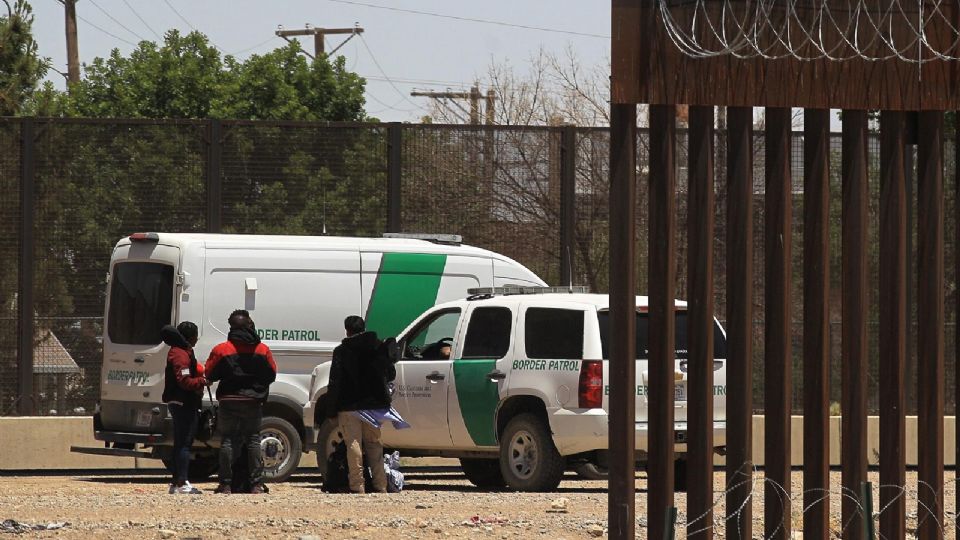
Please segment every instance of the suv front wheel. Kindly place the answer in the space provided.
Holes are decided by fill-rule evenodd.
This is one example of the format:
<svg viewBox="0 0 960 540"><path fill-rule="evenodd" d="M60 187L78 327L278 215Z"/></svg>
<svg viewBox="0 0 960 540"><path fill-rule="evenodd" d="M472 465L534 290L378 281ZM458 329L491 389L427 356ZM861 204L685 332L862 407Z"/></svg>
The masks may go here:
<svg viewBox="0 0 960 540"><path fill-rule="evenodd" d="M500 467L503 478L508 487L519 491L540 492L553 490L560 484L565 468L565 460L558 452L553 442L550 431L543 420L531 413L522 413L510 420L500 439Z"/></svg>

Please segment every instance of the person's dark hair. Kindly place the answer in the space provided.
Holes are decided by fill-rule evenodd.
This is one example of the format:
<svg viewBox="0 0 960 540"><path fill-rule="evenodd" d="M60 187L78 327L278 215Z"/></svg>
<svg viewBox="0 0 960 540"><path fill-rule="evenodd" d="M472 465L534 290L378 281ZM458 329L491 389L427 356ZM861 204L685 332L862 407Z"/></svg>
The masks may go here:
<svg viewBox="0 0 960 540"><path fill-rule="evenodd" d="M344 327L346 331L350 336L365 332L365 321L361 317L354 315L347 317L344 321Z"/></svg>
<svg viewBox="0 0 960 540"><path fill-rule="evenodd" d="M238 309L233 311L228 319L228 323L231 329L239 329L250 328L253 326L253 322L248 311L243 309Z"/></svg>
<svg viewBox="0 0 960 540"><path fill-rule="evenodd" d="M188 341L195 340L198 336L198 329L197 325L189 321L184 321L178 324L177 329L182 336Z"/></svg>

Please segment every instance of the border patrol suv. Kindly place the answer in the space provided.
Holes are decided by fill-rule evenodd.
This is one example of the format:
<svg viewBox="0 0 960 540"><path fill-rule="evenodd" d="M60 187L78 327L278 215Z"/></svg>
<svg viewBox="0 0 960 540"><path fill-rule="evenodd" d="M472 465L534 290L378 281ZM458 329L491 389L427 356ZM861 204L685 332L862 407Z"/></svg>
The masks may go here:
<svg viewBox="0 0 960 540"><path fill-rule="evenodd" d="M413 427L398 431L387 425L382 432L384 446L408 456L459 457L467 478L478 487L507 487L523 491L548 491L557 487L566 468L573 468L580 473L605 471L608 427L608 353L610 325L607 294L570 293L568 288L479 288L467 299L436 305L417 318L398 338L400 352L392 404ZM636 297L637 356L636 445L639 460L644 461L647 442L647 297ZM687 303L676 301L676 402L675 423L679 469L686 451ZM725 333L715 320L714 444L720 449L725 445ZM318 412L316 416L320 443L329 450L338 436L335 425ZM325 363L314 370L311 403L325 392L329 365Z"/></svg>

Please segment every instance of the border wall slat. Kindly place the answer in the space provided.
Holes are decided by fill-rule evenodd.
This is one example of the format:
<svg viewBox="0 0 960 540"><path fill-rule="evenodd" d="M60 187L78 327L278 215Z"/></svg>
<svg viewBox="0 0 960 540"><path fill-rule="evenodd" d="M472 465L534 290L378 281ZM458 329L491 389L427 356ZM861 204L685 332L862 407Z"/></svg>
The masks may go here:
<svg viewBox="0 0 960 540"><path fill-rule="evenodd" d="M842 118L842 273L841 303L842 325L841 360L841 410L843 419L841 441L842 485L846 494L842 499L842 523L857 524L862 522L862 501L859 500L863 482L867 480L867 438L866 434L867 414L867 282L868 203L867 156L867 112L860 110L844 110ZM862 540L864 531L862 526L847 526L843 531L844 540Z"/></svg>
<svg viewBox="0 0 960 540"><path fill-rule="evenodd" d="M676 256L675 223L675 166L676 106L654 105L650 107L650 131L659 135L650 139L649 190L649 279L649 334L648 385L649 390L648 533L648 538L664 538L667 510L674 505L674 429L675 317L674 313Z"/></svg>
<svg viewBox="0 0 960 540"><path fill-rule="evenodd" d="M887 509L880 516L880 536L886 538L904 538L906 501L898 487L905 485L905 370L907 339L907 313L906 308L907 276L906 226L907 205L904 160L904 112L883 111L880 118L881 138L879 289L878 293L879 317L880 467L879 507Z"/></svg>
<svg viewBox="0 0 960 540"><path fill-rule="evenodd" d="M764 235L765 263L765 348L764 353L765 467L765 537L775 540L791 538L791 502L785 495L791 492L790 468L792 387L791 382L791 298L789 292L791 268L791 237L792 233L791 212L792 199L791 162L791 109L779 108L766 108L765 226Z"/></svg>
<svg viewBox="0 0 960 540"><path fill-rule="evenodd" d="M830 111L826 109L807 109L804 113L804 180L803 229L804 233L803 320L803 409L804 413L803 432L803 471L804 505L803 524L804 538L808 540L821 540L829 535L829 396L830 348L829 299L830 267L829 248Z"/></svg>
<svg viewBox="0 0 960 540"><path fill-rule="evenodd" d="M609 469L608 492L609 539L633 540L635 536L635 466L634 462L635 438L635 352L636 236L635 228L636 196L636 105L611 105L610 174L609 207L610 213L610 245L609 288L611 321L608 423Z"/></svg>
<svg viewBox="0 0 960 540"><path fill-rule="evenodd" d="M944 278L943 159L942 150L943 112L923 111L919 113L918 140L918 253L917 257L918 301L918 391L919 400L918 429L924 439L918 451L919 487L918 506L919 536L921 540L939 539L943 537L943 448L944 432L943 423L944 371Z"/></svg>
<svg viewBox="0 0 960 540"><path fill-rule="evenodd" d="M688 538L708 540L713 538L713 425L714 344L713 245L715 208L714 181L714 107L691 107L689 113L689 143L688 216L699 216L688 220L688 361L688 480Z"/></svg>
<svg viewBox="0 0 960 540"><path fill-rule="evenodd" d="M752 340L753 316L753 136L752 128L753 109L748 107L729 107L727 111L727 226L726 234L727 296L726 330L727 334L727 409L726 506L728 516L739 509L738 518L726 520L726 538L733 540L751 540L753 527L751 499L753 466L752 445L753 383L753 344Z"/></svg>

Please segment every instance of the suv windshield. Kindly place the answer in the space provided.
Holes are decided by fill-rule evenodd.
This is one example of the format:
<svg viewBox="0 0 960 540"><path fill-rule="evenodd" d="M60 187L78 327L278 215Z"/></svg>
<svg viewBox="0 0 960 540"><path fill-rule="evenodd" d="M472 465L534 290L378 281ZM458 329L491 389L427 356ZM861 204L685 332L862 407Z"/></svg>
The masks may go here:
<svg viewBox="0 0 960 540"><path fill-rule="evenodd" d="M114 265L111 278L108 320L108 334L111 341L117 344L153 345L161 343L160 331L161 327L170 323L173 297L173 267L165 264L141 262L125 262Z"/></svg>
<svg viewBox="0 0 960 540"><path fill-rule="evenodd" d="M688 359L687 319L687 312L679 309L676 313L675 326L675 346L677 359ZM648 313L636 313L636 353L637 359L647 359L649 354L648 341L648 326L649 322ZM609 316L609 311L600 311L598 315L599 327L601 338L602 355L604 359L609 359L609 337L610 333ZM726 340L719 325L715 320L714 325L714 359L726 359Z"/></svg>

